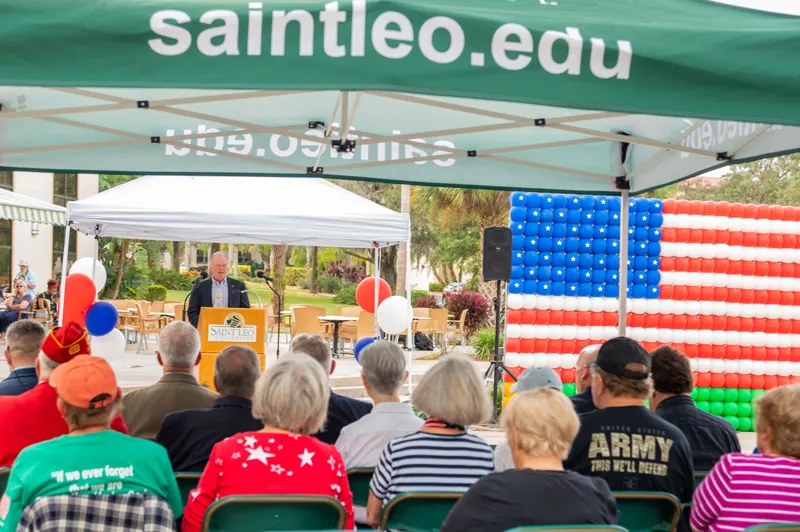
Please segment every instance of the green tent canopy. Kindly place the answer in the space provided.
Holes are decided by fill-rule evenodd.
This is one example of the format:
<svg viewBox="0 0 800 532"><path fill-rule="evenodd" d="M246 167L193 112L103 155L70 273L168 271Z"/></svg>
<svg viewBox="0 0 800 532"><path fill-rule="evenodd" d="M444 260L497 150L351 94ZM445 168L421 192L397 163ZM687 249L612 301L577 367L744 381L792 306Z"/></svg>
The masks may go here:
<svg viewBox="0 0 800 532"><path fill-rule="evenodd" d="M312 176L457 186L614 193L620 180L635 194L721 166L800 150L800 75L800 16L780 12L777 0L760 0L760 10L743 8L744 0L413 0L401 3L384 0L313 1L125 0L116 1L0 0L0 168L13 169L127 173Z"/></svg>

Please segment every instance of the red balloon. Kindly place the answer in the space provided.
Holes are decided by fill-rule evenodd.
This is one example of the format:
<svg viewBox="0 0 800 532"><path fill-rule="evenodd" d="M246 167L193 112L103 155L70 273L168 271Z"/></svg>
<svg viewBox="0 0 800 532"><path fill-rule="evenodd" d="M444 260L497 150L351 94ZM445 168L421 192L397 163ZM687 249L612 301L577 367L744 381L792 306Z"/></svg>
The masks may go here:
<svg viewBox="0 0 800 532"><path fill-rule="evenodd" d="M766 358L766 348L762 346L753 346L752 349L751 359L755 361L764 361Z"/></svg>
<svg viewBox="0 0 800 532"><path fill-rule="evenodd" d="M741 350L738 345L729 345L725 347L725 358L729 360L737 360L740 358Z"/></svg>
<svg viewBox="0 0 800 532"><path fill-rule="evenodd" d="M580 352L576 348L576 340L562 340L561 343L562 354L574 354Z"/></svg>
<svg viewBox="0 0 800 532"><path fill-rule="evenodd" d="M702 243L704 240L704 231L701 229L689 229L689 243Z"/></svg>
<svg viewBox="0 0 800 532"><path fill-rule="evenodd" d="M536 315L536 311L531 309L525 309L521 311L521 324L535 324Z"/></svg>
<svg viewBox="0 0 800 532"><path fill-rule="evenodd" d="M738 388L743 389L750 389L752 385L752 380L750 375L744 374L738 374Z"/></svg>
<svg viewBox="0 0 800 532"><path fill-rule="evenodd" d="M644 327L644 314L628 314L627 318L628 326L635 327L639 328Z"/></svg>
<svg viewBox="0 0 800 532"><path fill-rule="evenodd" d="M697 344L687 344L685 347L685 355L690 358L698 358L699 356L699 348Z"/></svg>
<svg viewBox="0 0 800 532"><path fill-rule="evenodd" d="M783 207L783 214L782 219L785 221L795 221L798 211L796 207Z"/></svg>
<svg viewBox="0 0 800 532"><path fill-rule="evenodd" d="M792 381L792 378L788 376L777 376L777 385L778 387L790 385Z"/></svg>
<svg viewBox="0 0 800 532"><path fill-rule="evenodd" d="M776 387L777 387L777 377L774 375L765 375L763 376L764 384L764 389L770 390Z"/></svg>
<svg viewBox="0 0 800 532"><path fill-rule="evenodd" d="M673 329L674 316L670 314L666 315L659 315L659 328L668 329ZM678 348L673 346L676 350Z"/></svg>
<svg viewBox="0 0 800 532"><path fill-rule="evenodd" d="M744 204L743 207L743 212L741 217L751 219L756 217L757 206L753 204Z"/></svg>
<svg viewBox="0 0 800 532"><path fill-rule="evenodd" d="M793 234L782 234L782 239L783 247L791 249L797 247L797 236Z"/></svg>
<svg viewBox="0 0 800 532"><path fill-rule="evenodd" d="M694 200L689 202L689 214L696 215L702 215L704 207L703 202L698 200Z"/></svg>
<svg viewBox="0 0 800 532"><path fill-rule="evenodd" d="M768 361L778 361L779 359L779 349L774 347L767 347L766 350L766 356L765 360Z"/></svg>
<svg viewBox="0 0 800 532"><path fill-rule="evenodd" d="M778 348L778 361L791 361L791 348Z"/></svg>
<svg viewBox="0 0 800 532"><path fill-rule="evenodd" d="M685 329L692 330L698 330L700 327L700 320L699 316L693 315L688 315L686 318L686 322Z"/></svg>
<svg viewBox="0 0 800 532"><path fill-rule="evenodd" d="M725 289L727 293L726 302L731 303L736 303L741 302L742 296L742 290L737 288L728 288Z"/></svg>
<svg viewBox="0 0 800 532"><path fill-rule="evenodd" d="M769 334L774 334L779 333L779 320L773 319L768 319L766 322L765 332Z"/></svg>
<svg viewBox="0 0 800 532"><path fill-rule="evenodd" d="M698 286L686 286L687 300L696 301L700 300L701 292L701 288Z"/></svg>
<svg viewBox="0 0 800 532"><path fill-rule="evenodd" d="M712 372L710 382L710 387L715 388L723 388L725 381L725 374L713 373Z"/></svg>
<svg viewBox="0 0 800 532"><path fill-rule="evenodd" d="M775 290L767 290L766 293L766 303L770 304L774 304L776 305L780 304L782 297L781 291Z"/></svg>
<svg viewBox="0 0 800 532"><path fill-rule="evenodd" d="M755 296L752 289L746 289L742 291L741 298L739 302L745 304L755 303Z"/></svg>
<svg viewBox="0 0 800 532"><path fill-rule="evenodd" d="M704 330L713 330L713 317L706 315L700 315L699 318L699 329Z"/></svg>
<svg viewBox="0 0 800 532"><path fill-rule="evenodd" d="M360 282L356 290L356 300L361 309L370 313L375 313L375 276L365 278ZM386 299L392 296L390 285L384 279L380 279L378 285L378 307Z"/></svg>
<svg viewBox="0 0 800 532"><path fill-rule="evenodd" d="M534 324L546 325L550 324L551 319L550 316L550 312L546 310L534 310L535 320Z"/></svg>
<svg viewBox="0 0 800 532"><path fill-rule="evenodd" d="M691 230L686 228L677 228L675 230L676 238L675 236L677 242L689 242L690 240Z"/></svg>
<svg viewBox="0 0 800 532"><path fill-rule="evenodd" d="M522 339L520 342L520 353L534 353L534 339Z"/></svg>
<svg viewBox="0 0 800 532"><path fill-rule="evenodd" d="M719 330L724 330L739 331L740 323L740 318L737 316L732 316L728 317L722 316L715 316L715 320L714 322L715 326L714 329Z"/></svg>
<svg viewBox="0 0 800 532"><path fill-rule="evenodd" d="M757 218L768 219L770 216L770 206L762 204L761 205L757 205L755 209Z"/></svg>
<svg viewBox="0 0 800 532"><path fill-rule="evenodd" d="M672 285L662 285L660 291L659 299L666 300L673 298L674 291Z"/></svg>
<svg viewBox="0 0 800 532"><path fill-rule="evenodd" d="M711 201L707 201L702 203L702 214L708 216L713 216L717 215L717 204Z"/></svg>
<svg viewBox="0 0 800 532"><path fill-rule="evenodd" d="M663 200L663 214L672 214L676 212L677 204L676 200L671 199Z"/></svg>
<svg viewBox="0 0 800 532"><path fill-rule="evenodd" d="M699 258L689 258L688 261L688 271L690 272L694 272L696 273L701 271L701 259Z"/></svg>
<svg viewBox="0 0 800 532"><path fill-rule="evenodd" d="M522 310L508 309L507 312L507 323L512 324L522 324Z"/></svg>
<svg viewBox="0 0 800 532"><path fill-rule="evenodd" d="M768 269L767 276L774 277L780 277L782 269L780 263L774 262L768 262Z"/></svg>
<svg viewBox="0 0 800 532"><path fill-rule="evenodd" d="M78 321L83 328L85 325L85 313L94 302L96 297L96 286L90 277L79 273L67 275L65 282L65 292L63 308L64 322L71 321Z"/></svg>
<svg viewBox="0 0 800 532"><path fill-rule="evenodd" d="M675 213L678 214L689 214L689 208L690 210L689 201L685 200L677 200L676 203L676 208Z"/></svg>
<svg viewBox="0 0 800 532"><path fill-rule="evenodd" d="M740 203L734 203L730 205L730 212L729 217L734 218L739 218L743 217L744 210L744 206Z"/></svg>
<svg viewBox="0 0 800 532"><path fill-rule="evenodd" d="M682 257L674 257L674 271L681 272L687 272L689 263L688 258Z"/></svg>
<svg viewBox="0 0 800 532"><path fill-rule="evenodd" d="M562 325L563 323L563 311L552 311L549 315L551 325Z"/></svg>
<svg viewBox="0 0 800 532"><path fill-rule="evenodd" d="M781 271L780 277L786 277L793 278L797 269L793 263L780 263Z"/></svg>
<svg viewBox="0 0 800 532"><path fill-rule="evenodd" d="M517 353L521 352L520 349L520 343L521 343L519 338L508 338L505 342L505 346L506 352Z"/></svg>
<svg viewBox="0 0 800 532"><path fill-rule="evenodd" d="M769 218L773 220L782 220L784 215L784 209L780 206L774 205L769 207Z"/></svg>
<svg viewBox="0 0 800 532"><path fill-rule="evenodd" d="M740 317L740 323L739 332L752 332L754 329L754 325L753 318L745 317Z"/></svg>
<svg viewBox="0 0 800 532"><path fill-rule="evenodd" d="M715 295L715 288L710 286L702 286L700 292L700 301L714 301Z"/></svg>
<svg viewBox="0 0 800 532"><path fill-rule="evenodd" d="M728 244L731 246L741 246L743 242L743 233L739 231L729 231L729 237Z"/></svg>
<svg viewBox="0 0 800 532"><path fill-rule="evenodd" d="M742 261L742 269L741 274L746 276L750 276L755 275L756 269L756 265L755 261Z"/></svg>
<svg viewBox="0 0 800 532"><path fill-rule="evenodd" d="M549 353L556 354L563 353L562 344L561 346L562 340L548 340L548 347L546 352Z"/></svg>
<svg viewBox="0 0 800 532"><path fill-rule="evenodd" d="M533 353L548 353L548 340L544 339L534 339L534 348Z"/></svg>
<svg viewBox="0 0 800 532"><path fill-rule="evenodd" d="M562 325L569 326L573 326L577 325L577 317L578 313L575 311L564 311L562 314L563 318L562 321Z"/></svg>
<svg viewBox="0 0 800 532"><path fill-rule="evenodd" d="M783 235L779 234L772 234L770 235L765 235L769 237L769 247L776 248L783 248Z"/></svg>
<svg viewBox="0 0 800 532"><path fill-rule="evenodd" d="M739 376L736 374L726 374L724 383L726 388L737 388L739 384Z"/></svg>
<svg viewBox="0 0 800 532"><path fill-rule="evenodd" d="M756 246L758 238L757 237L757 233L747 232L741 234L743 235L742 245L746 247L752 247Z"/></svg>
<svg viewBox="0 0 800 532"><path fill-rule="evenodd" d="M714 268L713 273L722 274L727 274L729 270L729 261L721 259L719 260L708 259L714 261Z"/></svg>
<svg viewBox="0 0 800 532"><path fill-rule="evenodd" d="M753 296L753 302L757 304L764 304L768 303L769 299L769 295L767 291L757 290L749 290ZM748 303L751 301L745 301L744 296L742 303Z"/></svg>
<svg viewBox="0 0 800 532"><path fill-rule="evenodd" d="M589 326L590 324L590 319L589 314L591 313L585 312L581 312L577 314L577 325L583 327Z"/></svg>
<svg viewBox="0 0 800 532"><path fill-rule="evenodd" d="M716 202L716 215L726 217L730 215L731 205L727 202Z"/></svg>
<svg viewBox="0 0 800 532"><path fill-rule="evenodd" d="M574 369L562 369L562 382L568 383L572 383L576 382L576 374L575 376L576 370Z"/></svg>
<svg viewBox="0 0 800 532"><path fill-rule="evenodd" d="M739 359L744 360L752 360L752 347L750 346L741 346L740 349L740 354Z"/></svg>
<svg viewBox="0 0 800 532"><path fill-rule="evenodd" d="M682 330L687 329L687 315L682 314L678 314L673 316L673 323L672 328Z"/></svg>
<svg viewBox="0 0 800 532"><path fill-rule="evenodd" d="M716 266L716 261L713 259L701 259L701 272L706 273L714 273Z"/></svg>
<svg viewBox="0 0 800 532"><path fill-rule="evenodd" d="M604 317L602 313L592 312L590 312L590 325L593 326L603 326L604 321Z"/></svg>
<svg viewBox="0 0 800 532"><path fill-rule="evenodd" d="M724 353L722 349L714 349L713 345L702 344L698 346L698 358L705 359L710 359L712 358L721 359L724 357Z"/></svg>
<svg viewBox="0 0 800 532"><path fill-rule="evenodd" d="M660 316L657 314L645 314L644 317L644 327L649 328L659 328L659 321Z"/></svg>
<svg viewBox="0 0 800 532"><path fill-rule="evenodd" d="M780 300L782 305L793 305L794 303L794 293L792 292L781 292L781 300Z"/></svg>
<svg viewBox="0 0 800 532"><path fill-rule="evenodd" d="M754 318L753 321L753 332L765 332L766 328L766 319L762 318Z"/></svg>
<svg viewBox="0 0 800 532"><path fill-rule="evenodd" d="M759 233L758 235L757 233L756 243L757 247L769 247L770 245L770 236L766 234L763 234Z"/></svg>
<svg viewBox="0 0 800 532"><path fill-rule="evenodd" d="M751 375L751 388L754 389L764 389L764 376L762 375Z"/></svg>
<svg viewBox="0 0 800 532"><path fill-rule="evenodd" d="M789 349L791 349L791 361L794 362L800 362L800 348L794 347Z"/></svg>
<svg viewBox="0 0 800 532"><path fill-rule="evenodd" d="M616 313L609 312L604 313L603 324L605 326L618 326L618 318Z"/></svg>
<svg viewBox="0 0 800 532"><path fill-rule="evenodd" d="M661 240L663 242L676 242L676 230L673 228L668 228L666 227L662 229ZM663 258L662 263L663 265Z"/></svg>

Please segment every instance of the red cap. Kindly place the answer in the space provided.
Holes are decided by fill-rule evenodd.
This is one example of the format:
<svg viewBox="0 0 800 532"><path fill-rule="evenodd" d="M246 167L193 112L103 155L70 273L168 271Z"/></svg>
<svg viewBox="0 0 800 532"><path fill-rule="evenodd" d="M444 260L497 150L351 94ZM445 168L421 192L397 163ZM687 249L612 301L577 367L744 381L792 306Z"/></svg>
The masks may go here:
<svg viewBox="0 0 800 532"><path fill-rule="evenodd" d="M68 362L79 355L90 355L91 353L89 337L85 329L75 322L70 322L61 327L54 328L46 338L42 346L41 351L49 358L58 364L62 364Z"/></svg>
<svg viewBox="0 0 800 532"><path fill-rule="evenodd" d="M104 358L87 355L78 355L70 361L61 365L54 370L49 380L50 385L54 387L60 398L70 405L78 408L89 409L100 408L109 404L121 395L114 372Z"/></svg>

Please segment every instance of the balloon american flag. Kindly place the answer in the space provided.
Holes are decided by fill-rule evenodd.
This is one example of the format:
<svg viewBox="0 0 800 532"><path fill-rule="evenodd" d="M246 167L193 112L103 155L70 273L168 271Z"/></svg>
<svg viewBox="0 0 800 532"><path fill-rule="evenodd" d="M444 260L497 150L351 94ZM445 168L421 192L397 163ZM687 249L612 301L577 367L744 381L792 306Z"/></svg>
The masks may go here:
<svg viewBox="0 0 800 532"><path fill-rule="evenodd" d="M793 207L679 200L632 199L623 207L620 197L563 195L514 192L510 197L509 225L513 233L512 273L508 288L505 346L506 364L519 372L530 366L550 366L560 373L568 396L575 393L575 365L581 349L618 335L618 320L621 231L627 231L629 239L627 266L627 335L641 342L649 352L662 345L670 345L689 356L695 382L693 396L700 408L728 419L739 431L753 430L753 400L773 387L800 381L800 209ZM628 208L628 227L621 227L622 208Z"/></svg>

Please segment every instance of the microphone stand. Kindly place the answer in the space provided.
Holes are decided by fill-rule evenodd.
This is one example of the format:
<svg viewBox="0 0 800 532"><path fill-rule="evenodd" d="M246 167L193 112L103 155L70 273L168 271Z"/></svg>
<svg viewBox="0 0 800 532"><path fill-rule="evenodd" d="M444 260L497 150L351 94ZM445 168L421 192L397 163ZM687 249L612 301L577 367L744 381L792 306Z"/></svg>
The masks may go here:
<svg viewBox="0 0 800 532"><path fill-rule="evenodd" d="M277 339L276 354L276 358L279 358L280 354L281 327L282 317L281 313L282 311L282 298L272 285L265 279L266 284L275 295L278 303L277 310Z"/></svg>

